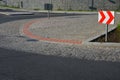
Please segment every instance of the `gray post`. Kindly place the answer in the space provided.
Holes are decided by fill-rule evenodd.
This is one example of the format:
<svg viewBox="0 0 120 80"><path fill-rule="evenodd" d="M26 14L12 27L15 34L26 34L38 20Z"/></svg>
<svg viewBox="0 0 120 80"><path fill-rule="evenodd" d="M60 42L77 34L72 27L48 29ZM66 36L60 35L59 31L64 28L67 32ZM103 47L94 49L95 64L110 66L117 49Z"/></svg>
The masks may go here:
<svg viewBox="0 0 120 80"><path fill-rule="evenodd" d="M92 0L92 9L91 9L93 12L94 4L94 0Z"/></svg>
<svg viewBox="0 0 120 80"><path fill-rule="evenodd" d="M50 13L51 13L49 9L48 11L48 19L50 19ZM52 0L49 0L49 4L52 4ZM50 6L49 7L50 9ZM51 11L52 11L52 10L51 9Z"/></svg>
<svg viewBox="0 0 120 80"><path fill-rule="evenodd" d="M50 10L48 10L48 19L50 19Z"/></svg>
<svg viewBox="0 0 120 80"><path fill-rule="evenodd" d="M105 38L105 42L108 42L108 23L106 26L106 33Z"/></svg>

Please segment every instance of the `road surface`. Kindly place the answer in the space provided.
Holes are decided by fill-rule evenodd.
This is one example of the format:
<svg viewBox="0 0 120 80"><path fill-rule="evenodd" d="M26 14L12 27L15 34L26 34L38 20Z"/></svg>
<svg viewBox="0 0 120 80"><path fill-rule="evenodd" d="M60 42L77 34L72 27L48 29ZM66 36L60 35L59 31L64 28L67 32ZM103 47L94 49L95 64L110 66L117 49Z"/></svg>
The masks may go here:
<svg viewBox="0 0 120 80"><path fill-rule="evenodd" d="M21 24L22 24L32 19L45 17L45 14L44 16L38 15L28 15L10 16L0 15L0 65L0 80L120 80L120 75L119 77L120 71L120 51L119 47L115 48L111 47L112 48L107 47L85 46L74 45L60 44L43 42L30 39L26 37L20 35L19 31Z"/></svg>

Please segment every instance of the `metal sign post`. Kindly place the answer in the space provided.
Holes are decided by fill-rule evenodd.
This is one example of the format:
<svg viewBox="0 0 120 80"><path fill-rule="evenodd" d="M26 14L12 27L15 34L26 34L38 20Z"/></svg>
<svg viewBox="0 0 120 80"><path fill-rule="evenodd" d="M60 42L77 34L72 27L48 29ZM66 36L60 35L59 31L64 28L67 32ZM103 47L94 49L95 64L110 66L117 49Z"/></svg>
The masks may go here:
<svg viewBox="0 0 120 80"><path fill-rule="evenodd" d="M44 4L45 11L46 10L48 10L48 14L46 15L48 15L48 19L50 19L50 10L51 12L53 8L53 4L45 3L47 4Z"/></svg>
<svg viewBox="0 0 120 80"><path fill-rule="evenodd" d="M50 19L50 10L48 10L48 19Z"/></svg>
<svg viewBox="0 0 120 80"><path fill-rule="evenodd" d="M115 17L114 11L108 11L110 10L105 11L101 10L98 12L98 22L101 24L106 24L106 31L105 38L105 42L108 42L108 25L110 24L114 24L115 19L114 21Z"/></svg>
<svg viewBox="0 0 120 80"><path fill-rule="evenodd" d="M108 42L108 23L106 26L106 33L105 38L105 42Z"/></svg>

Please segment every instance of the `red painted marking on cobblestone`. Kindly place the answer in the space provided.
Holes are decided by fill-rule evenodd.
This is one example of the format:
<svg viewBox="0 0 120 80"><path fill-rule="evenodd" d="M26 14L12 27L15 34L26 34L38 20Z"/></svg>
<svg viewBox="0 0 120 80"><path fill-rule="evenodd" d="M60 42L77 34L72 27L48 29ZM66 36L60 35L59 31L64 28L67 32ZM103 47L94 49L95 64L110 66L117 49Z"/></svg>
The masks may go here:
<svg viewBox="0 0 120 80"><path fill-rule="evenodd" d="M31 26L33 24L37 22L39 22L39 20L33 20L35 21L31 21L25 24L23 29L23 33L27 36L33 39L41 40L45 41L58 42L65 43L78 44L82 44L82 41L74 40L67 40L61 39L51 38L47 38L36 35L34 35L31 31L30 33L29 29Z"/></svg>

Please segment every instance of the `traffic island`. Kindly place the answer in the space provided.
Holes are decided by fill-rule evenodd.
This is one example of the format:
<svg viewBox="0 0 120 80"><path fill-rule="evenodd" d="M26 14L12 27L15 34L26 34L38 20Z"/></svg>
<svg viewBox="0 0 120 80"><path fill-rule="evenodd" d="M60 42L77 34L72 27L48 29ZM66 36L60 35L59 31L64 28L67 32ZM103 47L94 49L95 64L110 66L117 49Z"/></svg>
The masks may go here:
<svg viewBox="0 0 120 80"><path fill-rule="evenodd" d="M26 36L28 36L30 38L42 41L63 43L80 44L81 44L88 39L95 36L99 35L103 32L104 28L104 26L102 26L98 25L98 27L94 26L98 24L96 23L98 22L94 23L95 19L96 21L97 15L77 15L75 16L55 17L49 18L51 19L43 18L38 20L34 20L26 23L23 28L22 31L25 35ZM91 16L94 19L92 20L91 21ZM113 27L112 25L111 28ZM92 23L94 24L91 24Z"/></svg>

